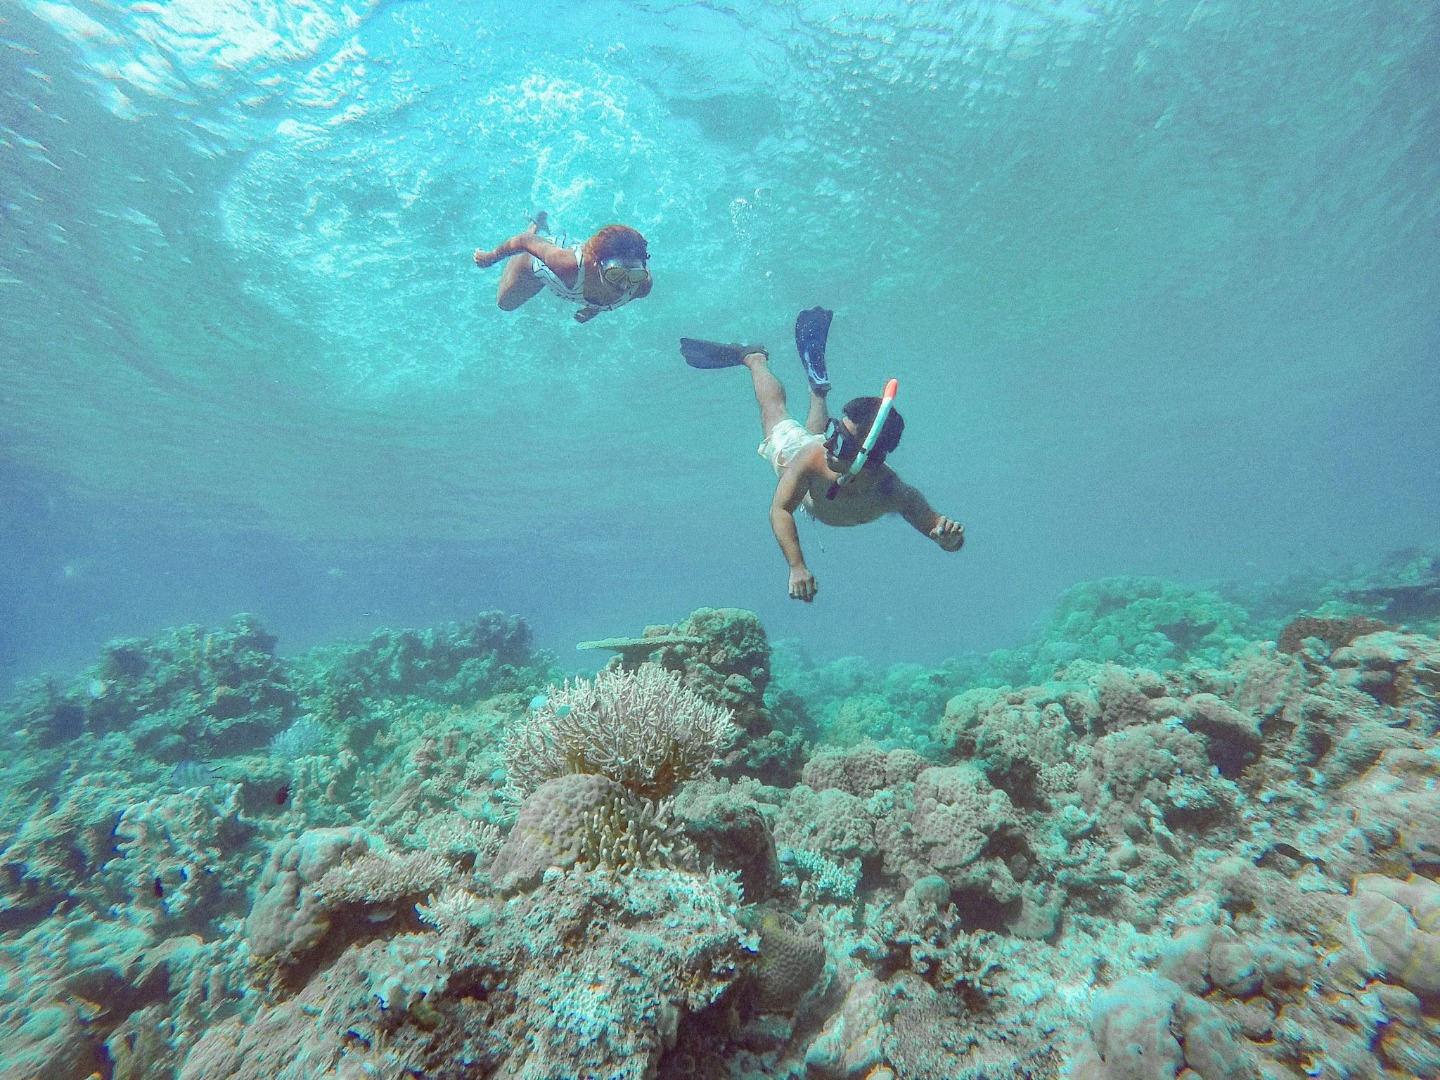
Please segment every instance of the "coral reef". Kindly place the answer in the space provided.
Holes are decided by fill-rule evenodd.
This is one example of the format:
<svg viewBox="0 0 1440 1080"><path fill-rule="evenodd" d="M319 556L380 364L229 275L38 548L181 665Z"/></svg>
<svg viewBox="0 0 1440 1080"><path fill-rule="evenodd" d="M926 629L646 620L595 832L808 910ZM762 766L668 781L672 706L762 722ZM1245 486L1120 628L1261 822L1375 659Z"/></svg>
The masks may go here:
<svg viewBox="0 0 1440 1080"><path fill-rule="evenodd" d="M775 656L753 614L704 608L674 626L652 627L595 680L561 678L518 621L503 615L284 658L252 618L116 644L76 680L33 683L6 710L11 747L0 775L0 1077L346 1078L350 1077L875 1080L1279 1080L1440 1076L1440 639L1396 610L1426 601L1424 567L1413 558L1380 597L1359 577L1257 617L1226 594L1131 578L1073 589L1039 640L1003 654L879 672L857 659L816 665L786 645Z"/></svg>

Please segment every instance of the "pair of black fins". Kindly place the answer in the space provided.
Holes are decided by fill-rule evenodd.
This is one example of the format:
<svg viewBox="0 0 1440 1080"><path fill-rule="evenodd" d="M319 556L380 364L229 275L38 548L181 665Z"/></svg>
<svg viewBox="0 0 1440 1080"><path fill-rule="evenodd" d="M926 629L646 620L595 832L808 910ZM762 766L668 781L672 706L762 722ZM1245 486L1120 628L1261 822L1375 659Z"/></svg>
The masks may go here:
<svg viewBox="0 0 1440 1080"><path fill-rule="evenodd" d="M830 386L825 361L825 349L833 311L818 306L801 312L797 317L795 327L796 346L810 383L818 389ZM689 366L702 369L712 369L736 366L742 363L744 357L752 353L764 351L762 347L737 343L722 343L682 337L680 342L682 355Z"/></svg>

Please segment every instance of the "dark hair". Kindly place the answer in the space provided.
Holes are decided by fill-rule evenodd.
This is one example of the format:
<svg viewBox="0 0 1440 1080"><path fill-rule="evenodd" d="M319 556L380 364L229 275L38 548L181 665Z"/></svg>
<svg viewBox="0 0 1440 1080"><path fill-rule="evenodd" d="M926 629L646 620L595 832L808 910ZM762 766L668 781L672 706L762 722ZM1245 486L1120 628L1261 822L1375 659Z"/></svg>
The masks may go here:
<svg viewBox="0 0 1440 1080"><path fill-rule="evenodd" d="M882 398L871 396L852 399L843 408L843 415L850 419L855 427L859 440L863 442L878 413ZM878 436L867 462L881 463L887 454L898 446L904 429L904 421L900 413L892 407Z"/></svg>
<svg viewBox="0 0 1440 1080"><path fill-rule="evenodd" d="M611 259L635 259L643 262L648 260L647 244L643 235L631 227L620 224L611 224L600 229L586 244L595 260L599 262Z"/></svg>

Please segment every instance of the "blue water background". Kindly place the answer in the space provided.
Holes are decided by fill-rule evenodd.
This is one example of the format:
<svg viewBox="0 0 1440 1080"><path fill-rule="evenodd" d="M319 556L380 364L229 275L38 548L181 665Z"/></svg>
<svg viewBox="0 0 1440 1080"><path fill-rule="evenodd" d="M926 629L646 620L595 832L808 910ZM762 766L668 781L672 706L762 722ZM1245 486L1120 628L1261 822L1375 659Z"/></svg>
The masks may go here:
<svg viewBox="0 0 1440 1080"><path fill-rule="evenodd" d="M924 662L1016 642L1069 583L1119 573L1254 579L1440 539L1440 75L1440 11L1430 0L1086 3L219 3L109 4L18 0L0 13L0 681L84 664L103 640L252 610L289 650L386 626L425 625L495 607L523 614L566 664L575 640L629 633L704 605L746 607L814 653ZM847 532L800 524L821 595L813 607L791 602L766 512L774 478L753 451L760 432L744 372L692 372L678 358L679 335L768 342L799 412L804 385L789 342L795 311L819 303L836 309L829 356L839 402L897 377L908 433L891 463L969 530L964 552L945 556L898 521ZM469 254L518 230L538 208L577 237L618 219L650 238L656 286L651 298L581 327L548 295L506 315Z"/></svg>

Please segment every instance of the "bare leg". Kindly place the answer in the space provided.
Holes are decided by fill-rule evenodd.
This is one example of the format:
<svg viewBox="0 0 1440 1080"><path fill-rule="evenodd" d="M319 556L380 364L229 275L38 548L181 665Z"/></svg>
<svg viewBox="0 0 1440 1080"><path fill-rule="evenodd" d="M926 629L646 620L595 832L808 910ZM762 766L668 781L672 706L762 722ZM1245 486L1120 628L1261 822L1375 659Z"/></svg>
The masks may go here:
<svg viewBox="0 0 1440 1080"><path fill-rule="evenodd" d="M827 405L828 387L823 388L823 392L817 392L815 387L811 384L809 395L809 405L805 427L810 434L824 434L829 418Z"/></svg>
<svg viewBox="0 0 1440 1080"><path fill-rule="evenodd" d="M532 271L533 257L524 251L509 258L502 273L497 292L497 304L503 310L510 311L516 309L544 289L544 282ZM533 222L525 233L532 234L537 233L537 224Z"/></svg>
<svg viewBox="0 0 1440 1080"><path fill-rule="evenodd" d="M755 352L747 355L743 361L751 373L755 395L759 405L763 437L768 438L775 425L788 416L784 386L768 368L768 358L764 352Z"/></svg>

